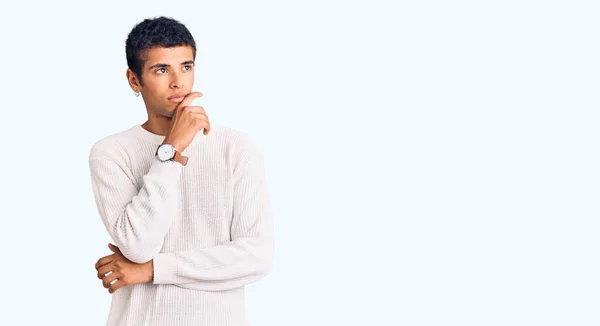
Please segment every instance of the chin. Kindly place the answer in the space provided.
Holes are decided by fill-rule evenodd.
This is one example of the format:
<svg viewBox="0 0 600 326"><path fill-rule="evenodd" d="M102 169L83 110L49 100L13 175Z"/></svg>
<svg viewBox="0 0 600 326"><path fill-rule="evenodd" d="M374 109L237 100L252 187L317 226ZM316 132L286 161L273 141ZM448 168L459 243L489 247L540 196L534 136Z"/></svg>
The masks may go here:
<svg viewBox="0 0 600 326"><path fill-rule="evenodd" d="M169 118L172 118L175 112L175 107L166 107L161 110L162 115Z"/></svg>

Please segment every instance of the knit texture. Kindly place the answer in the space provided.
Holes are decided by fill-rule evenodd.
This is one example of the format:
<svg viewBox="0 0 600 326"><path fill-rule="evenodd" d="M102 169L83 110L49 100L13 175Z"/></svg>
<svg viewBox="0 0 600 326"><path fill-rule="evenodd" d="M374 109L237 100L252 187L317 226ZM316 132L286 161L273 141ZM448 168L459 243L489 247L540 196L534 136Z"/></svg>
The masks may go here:
<svg viewBox="0 0 600 326"><path fill-rule="evenodd" d="M114 243L129 260L140 264L154 259L154 280L148 283L125 286L113 293L107 325L158 326L179 325L234 326L251 325L245 316L244 286L260 279L270 272L273 259L273 224L262 154L252 139L244 133L224 126L215 125L207 136L200 131L182 155L190 157L186 167L177 162L160 162L153 154L166 137L150 133L139 124L131 128L100 140L93 145L89 158L92 188L100 217Z"/></svg>

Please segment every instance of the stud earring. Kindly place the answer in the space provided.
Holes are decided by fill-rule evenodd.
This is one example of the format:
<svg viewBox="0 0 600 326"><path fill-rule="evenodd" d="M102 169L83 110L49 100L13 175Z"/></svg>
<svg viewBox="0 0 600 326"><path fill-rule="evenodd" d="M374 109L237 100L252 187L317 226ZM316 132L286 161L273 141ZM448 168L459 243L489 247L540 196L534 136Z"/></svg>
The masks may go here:
<svg viewBox="0 0 600 326"><path fill-rule="evenodd" d="M135 92L135 96L138 97L140 96L140 92Z"/></svg>

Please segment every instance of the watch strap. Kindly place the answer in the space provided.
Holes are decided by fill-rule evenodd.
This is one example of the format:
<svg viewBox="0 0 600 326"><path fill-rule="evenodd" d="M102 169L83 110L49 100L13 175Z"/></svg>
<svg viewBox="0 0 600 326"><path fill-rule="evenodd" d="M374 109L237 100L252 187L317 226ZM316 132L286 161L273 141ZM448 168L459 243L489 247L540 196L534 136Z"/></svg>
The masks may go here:
<svg viewBox="0 0 600 326"><path fill-rule="evenodd" d="M181 153L180 152L176 150L174 155L173 160L178 162L182 164L183 166L187 166L186 165L188 161L188 157L186 156L181 155Z"/></svg>

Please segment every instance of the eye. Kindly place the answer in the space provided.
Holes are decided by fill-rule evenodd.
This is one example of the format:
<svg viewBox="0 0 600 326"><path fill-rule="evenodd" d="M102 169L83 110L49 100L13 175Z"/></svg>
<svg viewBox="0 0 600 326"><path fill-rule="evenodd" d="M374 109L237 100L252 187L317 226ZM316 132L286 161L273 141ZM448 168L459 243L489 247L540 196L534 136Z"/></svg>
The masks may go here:
<svg viewBox="0 0 600 326"><path fill-rule="evenodd" d="M159 68L157 71L157 72L163 74L161 73L166 73L166 68L162 67L163 68Z"/></svg>
<svg viewBox="0 0 600 326"><path fill-rule="evenodd" d="M184 65L184 70L190 71L191 69L192 71L192 66L190 65L186 65L185 67Z"/></svg>

